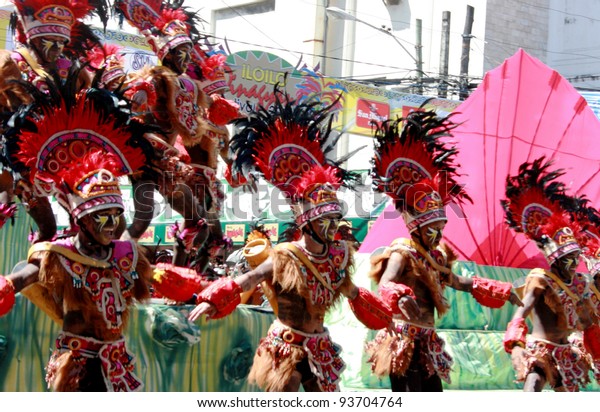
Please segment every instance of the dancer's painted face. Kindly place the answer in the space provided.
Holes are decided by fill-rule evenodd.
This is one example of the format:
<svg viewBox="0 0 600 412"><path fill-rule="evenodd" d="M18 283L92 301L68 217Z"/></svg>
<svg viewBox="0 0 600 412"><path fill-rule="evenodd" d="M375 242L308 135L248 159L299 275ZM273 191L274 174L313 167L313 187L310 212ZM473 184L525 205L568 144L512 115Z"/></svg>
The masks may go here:
<svg viewBox="0 0 600 412"><path fill-rule="evenodd" d="M568 254L558 259L557 264L562 273L571 277L576 274L577 267L579 264L580 252L576 251Z"/></svg>
<svg viewBox="0 0 600 412"><path fill-rule="evenodd" d="M56 61L61 55L67 42L65 38L58 36L43 36L31 40L32 45L36 50L40 56L39 57L46 63L52 63Z"/></svg>
<svg viewBox="0 0 600 412"><path fill-rule="evenodd" d="M172 69L178 73L181 74L186 72L191 60L191 52L192 48L190 44L181 44L170 51L166 58Z"/></svg>
<svg viewBox="0 0 600 412"><path fill-rule="evenodd" d="M123 211L119 208L112 208L98 211L85 216L81 219L80 224L85 227L88 232L98 244L105 246L109 245L114 240L116 236L117 229L119 225Z"/></svg>
<svg viewBox="0 0 600 412"><path fill-rule="evenodd" d="M341 216L337 215L326 215L310 223L313 225L313 229L318 237L325 242L329 242L333 241L336 234L338 230L339 225L341 221Z"/></svg>
<svg viewBox="0 0 600 412"><path fill-rule="evenodd" d="M423 226L418 229L423 243L427 248L432 249L436 248L439 244L443 236L443 230L445 226L446 222L444 221L438 221Z"/></svg>

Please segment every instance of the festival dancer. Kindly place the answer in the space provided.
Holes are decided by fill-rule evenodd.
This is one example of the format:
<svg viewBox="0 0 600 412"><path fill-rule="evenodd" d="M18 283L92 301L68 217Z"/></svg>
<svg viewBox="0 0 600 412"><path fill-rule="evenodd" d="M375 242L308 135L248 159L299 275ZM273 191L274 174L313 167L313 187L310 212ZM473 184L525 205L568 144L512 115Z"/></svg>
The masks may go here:
<svg viewBox="0 0 600 412"><path fill-rule="evenodd" d="M589 383L590 364L582 349L568 340L575 330L583 330L583 341L586 347L595 348L597 358L599 330L588 310L587 295L588 285L585 274L576 273L582 249L577 241L580 229L574 215L576 202L565 194L565 185L556 180L564 173L550 170L551 163L542 157L532 162L522 164L517 175L506 177L506 198L503 203L509 227L517 233L522 233L535 242L546 258L551 269L536 268L530 271L526 278L523 294L523 306L517 309L507 327L504 338L504 348L511 356L518 382L523 382L523 391L541 391L547 384L555 391L577 391ZM531 329L525 321L530 315Z"/></svg>
<svg viewBox="0 0 600 412"><path fill-rule="evenodd" d="M10 311L19 292L38 306L62 327L48 365L46 379L50 390L57 391L134 391L142 389L142 383L134 373L135 358L126 348L124 335L130 308L150 296L149 284L164 296L179 299L185 290L191 298L198 285L178 276L175 270L162 270L155 273L135 242L116 240L116 233L124 208L118 178L138 171L147 161L140 139L148 127L132 119L129 110L117 96L105 90L91 88L71 95L67 83L59 103L19 111L13 118L14 130L9 131L18 137L20 151L17 158L32 170L31 183L44 184L69 213L77 227L74 236L53 241L35 243L30 250L27 265L22 269L5 277L0 275L0 317Z"/></svg>
<svg viewBox="0 0 600 412"><path fill-rule="evenodd" d="M39 90L46 91L48 78L65 79L72 68L76 67L84 45L82 38L86 37L85 44L93 44L99 41L88 26L81 21L95 13L105 22L107 5L103 1L71 0L44 1L40 0L11 0L16 9L12 18L16 47L14 51L0 50L0 111L11 113L15 111L22 105L32 104L33 98L32 94L19 81L23 80ZM17 197L38 226L38 232L33 241L51 240L56 232L56 222L47 196L27 183L27 171L6 151L12 151L5 142L0 147L4 147L4 153L0 154L0 206L4 211L0 216L0 226L17 211L13 200ZM77 87L89 87L91 79L85 71L81 71Z"/></svg>
<svg viewBox="0 0 600 412"><path fill-rule="evenodd" d="M582 249L581 255L584 259L589 272L588 284L589 288L582 305L586 305L592 320L596 324L589 327L587 332L588 338L584 340L582 331L576 331L569 337L569 341L574 344L581 350L587 353L587 357L592 369L595 380L600 384L600 334L594 339L589 338L595 335L594 329L598 329L598 324L600 320L600 212L596 209L589 206L587 199L581 199L580 206L577 211L577 221L581 228L581 235L577 239Z"/></svg>
<svg viewBox="0 0 600 412"><path fill-rule="evenodd" d="M112 91L122 89L127 77L124 60L123 47L113 44L107 44L98 45L89 49L86 55L87 68L90 70L93 76L100 76L97 82L99 87Z"/></svg>
<svg viewBox="0 0 600 412"><path fill-rule="evenodd" d="M449 383L453 360L444 348L445 343L436 332L434 313L441 317L450 308L443 295L445 287L471 293L478 303L493 308L501 307L507 300L514 304L521 303L509 283L477 277L468 278L454 274L451 269L456 256L448 246L441 242L446 221L445 206L452 201L471 200L456 180L458 167L454 162L455 148L440 141L442 137L451 135L451 131L455 126L448 117L440 118L432 111L414 111L404 118L382 123L375 131L375 153L373 175L374 189L392 198L408 229L411 238L397 238L383 253L372 258L370 275L378 284L379 294L394 313L394 327L390 330L382 330L366 346L373 372L381 378L386 376L390 378L392 391L443 391L442 381Z"/></svg>
<svg viewBox="0 0 600 412"><path fill-rule="evenodd" d="M209 259L208 253L215 244L219 247L227 247L218 218L218 208L224 196L216 175L216 152L226 156L227 143L219 141L210 119L220 119L225 124L239 115L236 108L221 98L218 105L202 90L200 82L188 75L194 43L193 39L199 39L200 35L196 28L196 15L181 7L157 0L130 0L118 2L118 6L127 20L145 36L156 54L160 64L152 67L148 67L132 75L127 84L135 88L139 82L152 84L158 96L153 105L147 101L146 93L142 90L131 97L145 119L159 125L165 133L165 145L170 149L181 143L190 153L179 152L170 169L166 170L159 188L162 194L174 201L183 203L174 208L185 217L181 236L183 249L177 241L173 260L179 265L186 264L199 249L205 253L204 266L208 265ZM192 164L182 164L181 160L187 157Z"/></svg>
<svg viewBox="0 0 600 412"><path fill-rule="evenodd" d="M328 161L325 152L332 148L330 125L324 127L330 114L329 108L322 108L315 102L296 103L287 97L282 102L276 90L276 102L270 110L264 109L237 123L242 129L231 140L237 170L255 170L281 191L290 204L299 235L298 241L280 243L272 249L270 256L255 269L232 279L221 279L200 293L197 306L190 313L190 319L194 320L204 315L211 319L218 319L231 313L240 301L240 293L249 291L262 281L264 294L272 296L271 303L276 317L266 337L262 339L256 352L248 380L266 391L298 391L301 385L305 391L336 391L345 365L341 357L341 347L333 342L324 323L324 318L329 309L344 296L348 298L355 316L369 328L378 329L390 326L391 312L373 293L354 284L351 279L353 267L353 249L346 241L334 241L338 223L345 213L337 197L337 189L351 177L340 168L339 163Z"/></svg>

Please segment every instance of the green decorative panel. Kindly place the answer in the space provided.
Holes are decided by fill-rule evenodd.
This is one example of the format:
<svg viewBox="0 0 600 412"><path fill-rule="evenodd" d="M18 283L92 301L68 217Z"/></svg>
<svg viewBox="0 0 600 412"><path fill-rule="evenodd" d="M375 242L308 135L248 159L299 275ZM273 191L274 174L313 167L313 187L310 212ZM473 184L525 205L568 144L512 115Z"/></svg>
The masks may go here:
<svg viewBox="0 0 600 412"><path fill-rule="evenodd" d="M136 306L132 312L126 338L131 351L137 358L136 372L145 385L144 391L167 391L180 392L197 391L226 392L255 391L259 390L247 384L247 377L259 339L266 334L274 314L241 304L228 318L206 322L202 320L194 324L187 321L186 316L192 306L170 306L159 304L149 304ZM16 305L8 315L0 318L0 391L46 391L45 377L45 367L51 353L59 329L46 315L21 295L17 295Z"/></svg>

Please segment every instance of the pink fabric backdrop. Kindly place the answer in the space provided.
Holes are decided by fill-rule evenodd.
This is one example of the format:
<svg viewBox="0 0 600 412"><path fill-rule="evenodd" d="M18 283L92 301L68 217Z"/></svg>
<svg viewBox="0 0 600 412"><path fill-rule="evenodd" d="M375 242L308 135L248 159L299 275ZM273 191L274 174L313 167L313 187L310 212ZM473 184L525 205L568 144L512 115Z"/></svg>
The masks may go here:
<svg viewBox="0 0 600 412"><path fill-rule="evenodd" d="M487 265L528 268L547 265L536 247L521 234L515 234L506 226L500 201L504 196L505 180L508 174L515 174L521 163L533 160L543 155L555 161L554 167L565 169L566 174L561 178L573 194L586 194L594 206L600 206L600 122L581 95L559 74L521 49L501 65L486 74L482 83L456 110L457 114L453 118L459 125L454 131L454 139L459 149L458 159L463 175L461 180L475 203L462 206L450 205L447 209L448 223L444 232L445 240L459 252L461 259ZM376 221L367 235L359 252L370 253L378 247L388 245L395 238L408 235L403 222L390 204Z"/></svg>

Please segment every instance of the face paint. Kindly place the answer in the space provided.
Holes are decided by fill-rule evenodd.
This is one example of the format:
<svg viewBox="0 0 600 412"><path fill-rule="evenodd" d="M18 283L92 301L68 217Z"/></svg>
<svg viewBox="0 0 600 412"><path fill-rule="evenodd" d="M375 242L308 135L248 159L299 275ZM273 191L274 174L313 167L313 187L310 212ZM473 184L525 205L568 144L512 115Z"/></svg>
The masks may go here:
<svg viewBox="0 0 600 412"><path fill-rule="evenodd" d="M54 61L62 52L65 46L66 42L65 40L53 40L45 38L41 40L42 50L44 56L47 61Z"/></svg>
<svg viewBox="0 0 600 412"><path fill-rule="evenodd" d="M436 245L441 240L442 236L443 229L437 229L432 227L428 227L426 231L426 235L429 243L431 245Z"/></svg>
<svg viewBox="0 0 600 412"><path fill-rule="evenodd" d="M321 219L320 223L324 233L328 233L333 230L337 231L337 229L340 223L340 219L328 219L324 218L326 219Z"/></svg>
<svg viewBox="0 0 600 412"><path fill-rule="evenodd" d="M185 48L184 48L177 50L177 59L178 63L182 68L186 66L188 64L190 56L189 50Z"/></svg>
<svg viewBox="0 0 600 412"><path fill-rule="evenodd" d="M563 258L565 259L561 259L561 262L564 270L568 272L569 271L578 264L578 259L576 258Z"/></svg>
<svg viewBox="0 0 600 412"><path fill-rule="evenodd" d="M101 232L106 226L110 227L114 227L118 226L120 219L120 215L112 215L114 214L106 215L102 215L94 214L92 217L96 223L98 232Z"/></svg>
<svg viewBox="0 0 600 412"><path fill-rule="evenodd" d="M321 218L313 222L315 222L318 225L316 229L316 235L323 241L332 241L334 238L341 220L342 219L336 218Z"/></svg>
<svg viewBox="0 0 600 412"><path fill-rule="evenodd" d="M570 254L558 259L557 263L559 270L566 276L573 276L579 263L580 256L577 254Z"/></svg>
<svg viewBox="0 0 600 412"><path fill-rule="evenodd" d="M167 57L166 64L169 67L173 70L179 73L183 73L186 71L191 59L191 48L187 45L182 45L175 48L176 49L171 49Z"/></svg>

